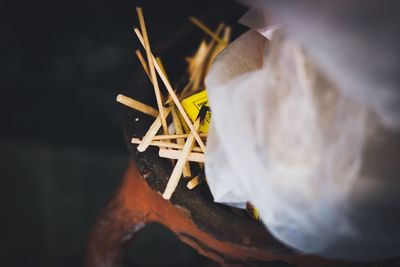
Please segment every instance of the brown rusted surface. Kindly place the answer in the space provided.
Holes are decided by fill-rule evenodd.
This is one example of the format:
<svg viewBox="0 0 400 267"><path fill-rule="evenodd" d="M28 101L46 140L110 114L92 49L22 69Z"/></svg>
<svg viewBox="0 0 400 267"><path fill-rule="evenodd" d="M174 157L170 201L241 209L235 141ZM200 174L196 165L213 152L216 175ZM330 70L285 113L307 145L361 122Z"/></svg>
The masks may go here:
<svg viewBox="0 0 400 267"><path fill-rule="evenodd" d="M132 181L139 179L134 167L129 167L120 186L120 187L115 195L112 199L102 211L90 233L86 254L86 262L85 266L96 267L111 267L124 266L129 244L134 234L146 225L149 220L149 213L146 209L146 205L144 205L145 198L142 190L146 188L140 183L133 184L131 189ZM129 189L131 196L131 203L128 204L129 200L125 198Z"/></svg>
<svg viewBox="0 0 400 267"><path fill-rule="evenodd" d="M274 249L258 248L249 243L245 245L245 240L240 244L219 239L205 229L201 229L194 221L191 216L191 211L181 206L177 206L170 202L163 199L160 194L154 191L149 187L144 178L139 172L134 163L131 163L125 175L122 183L115 196L102 213L92 231L87 252L87 267L123 266L126 249L134 234L149 222L159 222L177 234L179 238L205 256L223 265L241 266L246 265L258 265L263 263L279 261L287 262L299 266L365 266L365 264L348 263L335 261L329 261L316 257L300 255L289 250L285 253L280 253ZM237 232L236 236L243 236L243 232ZM382 266L382 264L370 264L374 266ZM264 240L267 245L271 240ZM273 242L277 242L270 235Z"/></svg>

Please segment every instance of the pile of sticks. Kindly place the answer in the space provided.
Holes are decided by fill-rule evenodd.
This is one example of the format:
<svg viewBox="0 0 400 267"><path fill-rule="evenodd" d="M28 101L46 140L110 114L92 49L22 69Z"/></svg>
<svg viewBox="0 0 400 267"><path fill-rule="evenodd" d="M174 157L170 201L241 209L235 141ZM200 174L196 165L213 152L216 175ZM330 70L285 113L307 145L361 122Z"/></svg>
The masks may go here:
<svg viewBox="0 0 400 267"><path fill-rule="evenodd" d="M146 59L140 50L136 50L136 54L144 70L153 86L157 104L157 109L123 95L117 95L117 101L125 105L155 118L145 135L141 138L132 138L131 142L138 145L137 150L142 153L150 146L160 147L158 156L171 159L174 166L173 170L163 195L164 199L170 199L182 176L190 179L186 186L192 189L205 179L204 172L204 165L207 135L199 132L204 119L206 110L202 108L196 120L191 121L180 101L204 89L204 79L214 59L228 44L231 33L230 27L220 24L214 32L196 18L190 17L191 21L211 37L211 41L202 40L194 56L187 58L188 64L188 83L182 88L173 88L168 78L160 58L154 56L151 49L142 9L136 7L140 28L134 27L134 31L146 54ZM193 177L190 162L194 164L199 164L202 171L199 175ZM167 96L163 96L160 89L159 78L168 93Z"/></svg>

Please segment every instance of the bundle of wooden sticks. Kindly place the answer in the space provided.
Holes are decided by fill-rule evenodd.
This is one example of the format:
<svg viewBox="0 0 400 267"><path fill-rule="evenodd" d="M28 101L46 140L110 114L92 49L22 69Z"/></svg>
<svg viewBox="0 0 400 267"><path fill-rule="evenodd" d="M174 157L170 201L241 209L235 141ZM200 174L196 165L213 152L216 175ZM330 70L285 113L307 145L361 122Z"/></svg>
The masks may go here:
<svg viewBox="0 0 400 267"><path fill-rule="evenodd" d="M173 88L169 80L160 58L154 56L151 49L142 9L138 7L137 12L140 28L134 28L134 32L145 50L146 59L140 50L136 50L136 54L153 87L157 103L157 109L123 95L117 95L117 101L125 105L155 118L145 135L141 138L132 138L132 143L137 144L138 152L144 152L150 145L159 147L159 157L170 158L174 166L173 170L163 195L164 199L170 199L182 176L190 179L186 185L190 189L196 187L201 181L205 180L204 171L204 159L207 137L207 133L199 132L208 111L207 102L200 108L196 117L190 117L182 104L183 100L204 90L204 79L214 59L228 44L231 32L231 28L222 24L217 27L216 31L211 30L196 18L189 19L212 38L208 41L202 40L194 56L187 58L188 64L188 82L184 88ZM198 175L192 175L192 170L189 162L197 163L203 172ZM163 97L160 89L159 78L169 94Z"/></svg>

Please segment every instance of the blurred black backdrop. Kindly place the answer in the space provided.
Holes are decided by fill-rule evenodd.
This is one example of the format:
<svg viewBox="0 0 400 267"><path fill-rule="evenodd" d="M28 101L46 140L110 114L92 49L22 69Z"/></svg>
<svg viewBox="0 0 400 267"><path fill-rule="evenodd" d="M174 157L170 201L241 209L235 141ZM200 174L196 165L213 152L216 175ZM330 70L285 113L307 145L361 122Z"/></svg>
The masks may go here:
<svg viewBox="0 0 400 267"><path fill-rule="evenodd" d="M97 215L118 185L129 159L120 128L120 107L115 101L116 94L134 85L135 73L142 71L135 57L134 50L139 46L132 31L132 25L137 25L134 6L141 5L144 9L154 51L163 58L173 80L180 76L185 65L184 58L172 51L193 53L199 40L205 35L188 21L189 15L197 16L214 28L220 20L233 24L244 11L243 7L232 1L135 1L131 0L65 1L0 1L0 145L1 209L0 266L82 266L87 235ZM213 266L210 262L179 241L170 233L158 225L149 225L139 236L132 246L129 261L133 266L154 265L168 265Z"/></svg>

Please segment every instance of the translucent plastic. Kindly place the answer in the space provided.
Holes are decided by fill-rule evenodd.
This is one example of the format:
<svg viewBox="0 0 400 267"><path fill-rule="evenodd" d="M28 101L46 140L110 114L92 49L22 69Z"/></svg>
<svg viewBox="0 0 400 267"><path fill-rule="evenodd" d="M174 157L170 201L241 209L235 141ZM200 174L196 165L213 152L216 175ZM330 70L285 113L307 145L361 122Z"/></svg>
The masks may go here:
<svg viewBox="0 0 400 267"><path fill-rule="evenodd" d="M211 127L208 138L206 158L206 170L207 180L215 201L239 204L249 200L259 209L262 221L277 238L300 251L334 258L368 260L400 255L400 202L397 198L400 194L399 169L399 155L400 147L397 136L385 130L367 104L349 98L315 67L312 61L296 42L287 39L279 32L274 34L271 42L252 29L236 40L217 58L206 80L212 114ZM386 154L388 146L392 151Z"/></svg>

